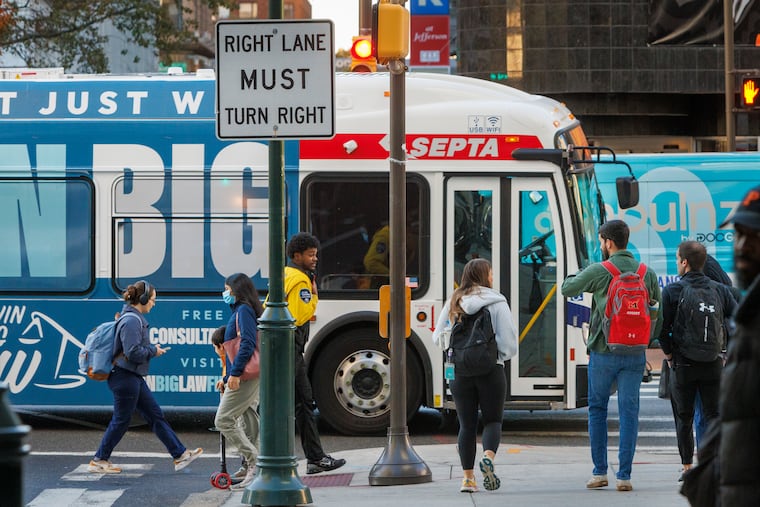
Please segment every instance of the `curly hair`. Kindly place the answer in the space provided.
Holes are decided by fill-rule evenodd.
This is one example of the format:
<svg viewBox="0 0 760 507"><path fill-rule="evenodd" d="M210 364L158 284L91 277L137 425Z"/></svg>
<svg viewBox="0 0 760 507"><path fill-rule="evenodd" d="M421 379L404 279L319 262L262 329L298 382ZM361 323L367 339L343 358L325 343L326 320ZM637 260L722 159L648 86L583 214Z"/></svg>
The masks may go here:
<svg viewBox="0 0 760 507"><path fill-rule="evenodd" d="M291 237L291 238L287 245L286 252L288 258L293 259L296 253L302 253L312 248L319 249L320 243L316 237L306 232L300 232Z"/></svg>

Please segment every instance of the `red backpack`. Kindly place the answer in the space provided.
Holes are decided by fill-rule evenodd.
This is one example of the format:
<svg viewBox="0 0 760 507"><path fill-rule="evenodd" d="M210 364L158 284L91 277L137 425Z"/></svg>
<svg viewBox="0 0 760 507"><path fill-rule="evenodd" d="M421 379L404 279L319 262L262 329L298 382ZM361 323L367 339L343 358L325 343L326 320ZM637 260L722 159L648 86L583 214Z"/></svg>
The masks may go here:
<svg viewBox="0 0 760 507"><path fill-rule="evenodd" d="M650 339L651 319L649 309L649 294L644 282L647 267L641 262L636 272L629 272L621 273L619 269L608 260L601 263L612 276L607 295L607 301L603 323L603 329L607 344L612 352L625 353L630 353L647 349Z"/></svg>

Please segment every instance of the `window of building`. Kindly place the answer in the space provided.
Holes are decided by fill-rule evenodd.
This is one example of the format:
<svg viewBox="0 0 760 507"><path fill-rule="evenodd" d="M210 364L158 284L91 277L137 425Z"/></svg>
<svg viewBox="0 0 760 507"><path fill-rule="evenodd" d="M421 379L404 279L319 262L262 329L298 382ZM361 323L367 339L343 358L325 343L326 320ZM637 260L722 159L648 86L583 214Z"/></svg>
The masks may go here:
<svg viewBox="0 0 760 507"><path fill-rule="evenodd" d="M255 2L239 2L239 19L249 19L258 18L258 4Z"/></svg>

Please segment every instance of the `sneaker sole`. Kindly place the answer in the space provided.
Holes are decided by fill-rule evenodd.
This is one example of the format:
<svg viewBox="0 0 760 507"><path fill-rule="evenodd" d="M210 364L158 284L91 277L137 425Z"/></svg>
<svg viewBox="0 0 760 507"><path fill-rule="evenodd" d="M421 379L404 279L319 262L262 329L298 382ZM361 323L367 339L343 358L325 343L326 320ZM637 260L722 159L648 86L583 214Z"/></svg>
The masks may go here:
<svg viewBox="0 0 760 507"><path fill-rule="evenodd" d="M326 472L332 471L342 467L345 463L339 465L331 467L320 467L316 466L313 468L308 468L307 466L307 475L311 475Z"/></svg>
<svg viewBox="0 0 760 507"><path fill-rule="evenodd" d="M187 460L180 463L175 462L175 472L181 471L192 463L192 462L203 454L203 450L201 448L196 454L192 454Z"/></svg>
<svg viewBox="0 0 760 507"><path fill-rule="evenodd" d="M121 473L121 469L115 470L100 469L90 468L88 466L88 472L90 473L105 474L117 474Z"/></svg>
<svg viewBox="0 0 760 507"><path fill-rule="evenodd" d="M483 483L485 489L489 491L493 491L499 489L500 485L500 479L495 475L494 471L494 467L493 463L491 459L487 457L483 457L480 462L480 469L484 476Z"/></svg>

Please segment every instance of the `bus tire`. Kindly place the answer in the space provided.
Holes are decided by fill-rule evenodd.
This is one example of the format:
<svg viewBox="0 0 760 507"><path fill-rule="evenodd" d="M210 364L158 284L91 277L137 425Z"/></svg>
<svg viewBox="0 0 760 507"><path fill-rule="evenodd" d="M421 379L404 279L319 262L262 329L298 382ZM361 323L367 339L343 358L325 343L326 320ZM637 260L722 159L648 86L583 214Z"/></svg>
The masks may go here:
<svg viewBox="0 0 760 507"><path fill-rule="evenodd" d="M375 328L360 328L338 334L320 350L311 369L312 386L321 418L337 431L349 435L366 435L385 434L390 424L390 356L388 350L388 340L380 338ZM414 415L420 407L424 390L424 375L422 366L411 346L407 343L406 359L407 367L407 394L406 403L408 420Z"/></svg>

